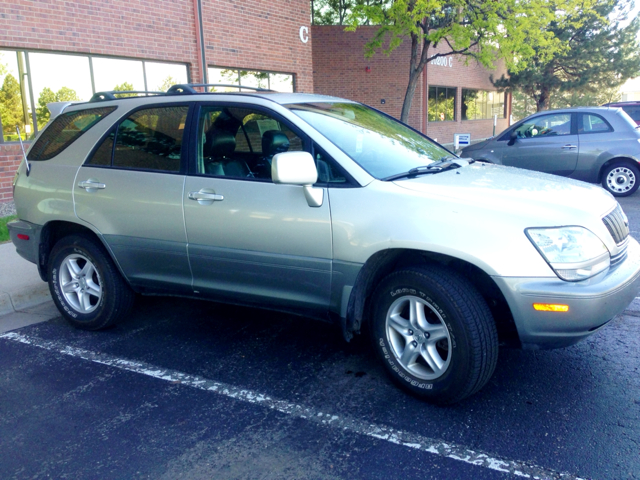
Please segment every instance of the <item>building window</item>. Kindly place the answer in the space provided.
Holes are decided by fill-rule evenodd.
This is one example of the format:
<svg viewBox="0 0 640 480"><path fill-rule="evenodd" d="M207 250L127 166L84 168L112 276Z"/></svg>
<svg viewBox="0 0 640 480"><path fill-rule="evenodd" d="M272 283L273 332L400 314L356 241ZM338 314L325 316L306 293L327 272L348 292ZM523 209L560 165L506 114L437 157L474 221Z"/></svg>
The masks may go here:
<svg viewBox="0 0 640 480"><path fill-rule="evenodd" d="M260 88L282 92L294 92L294 76L290 74L229 68L209 67L208 72L209 82L213 84L246 86L256 88ZM236 88L222 87L213 87L210 91L239 91Z"/></svg>
<svg viewBox="0 0 640 480"><path fill-rule="evenodd" d="M63 101L88 101L94 93L101 91L123 90L137 90L166 91L172 84L189 82L186 64L155 62L88 55L6 50L0 50L0 142L17 141L16 126L20 129L24 140L44 127L49 119L48 103Z"/></svg>
<svg viewBox="0 0 640 480"><path fill-rule="evenodd" d="M462 120L491 119L495 114L500 118L505 118L505 94L492 91L462 89L462 104L461 108Z"/></svg>
<svg viewBox="0 0 640 480"><path fill-rule="evenodd" d="M428 90L428 122L443 121L451 121L455 120L456 100L456 88L448 87L430 86Z"/></svg>

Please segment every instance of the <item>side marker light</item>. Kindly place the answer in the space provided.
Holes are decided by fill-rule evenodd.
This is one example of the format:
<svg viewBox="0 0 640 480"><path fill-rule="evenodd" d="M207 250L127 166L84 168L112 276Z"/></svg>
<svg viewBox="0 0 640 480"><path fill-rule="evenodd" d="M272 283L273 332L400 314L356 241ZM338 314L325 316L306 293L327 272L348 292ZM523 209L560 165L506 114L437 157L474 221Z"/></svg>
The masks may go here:
<svg viewBox="0 0 640 480"><path fill-rule="evenodd" d="M560 304L548 304L534 303L533 308L537 311L563 312L569 312L569 306Z"/></svg>
<svg viewBox="0 0 640 480"><path fill-rule="evenodd" d="M30 237L28 235L24 234L17 234L17 238L21 240L29 240Z"/></svg>

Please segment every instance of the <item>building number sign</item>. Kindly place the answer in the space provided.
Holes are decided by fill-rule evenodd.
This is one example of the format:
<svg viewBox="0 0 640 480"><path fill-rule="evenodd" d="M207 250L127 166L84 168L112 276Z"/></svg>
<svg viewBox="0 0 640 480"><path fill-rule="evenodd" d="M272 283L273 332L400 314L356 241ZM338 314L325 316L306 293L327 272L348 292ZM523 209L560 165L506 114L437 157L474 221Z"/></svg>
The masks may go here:
<svg viewBox="0 0 640 480"><path fill-rule="evenodd" d="M447 67L447 66L452 68L453 66L453 58L452 56L449 56L445 57L438 57L434 59L429 62L433 65L437 65Z"/></svg>
<svg viewBox="0 0 640 480"><path fill-rule="evenodd" d="M303 43L307 43L309 39L309 28L306 26L301 26L299 31L299 35L300 39Z"/></svg>

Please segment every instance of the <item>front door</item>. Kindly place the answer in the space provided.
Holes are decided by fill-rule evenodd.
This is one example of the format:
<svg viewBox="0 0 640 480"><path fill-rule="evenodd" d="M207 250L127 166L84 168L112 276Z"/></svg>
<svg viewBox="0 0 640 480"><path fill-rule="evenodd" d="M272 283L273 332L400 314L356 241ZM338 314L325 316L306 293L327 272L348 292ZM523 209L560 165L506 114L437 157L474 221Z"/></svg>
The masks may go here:
<svg viewBox="0 0 640 480"><path fill-rule="evenodd" d="M579 147L579 141L577 133L573 125L573 115L569 113L556 113L536 117L520 125L516 130L517 138L512 145L505 145L502 150L502 163L505 165L559 175L568 176L574 172L577 163Z"/></svg>
<svg viewBox="0 0 640 480"><path fill-rule="evenodd" d="M282 119L266 111L229 105L201 106L198 123L194 174L187 176L184 195L184 207L189 256L194 279L194 290L200 294L267 306L293 306L310 309L327 308L330 299L332 246L330 213L327 190L321 207L310 207L300 186L275 184L271 182L270 165L273 154L306 149L306 143Z"/></svg>

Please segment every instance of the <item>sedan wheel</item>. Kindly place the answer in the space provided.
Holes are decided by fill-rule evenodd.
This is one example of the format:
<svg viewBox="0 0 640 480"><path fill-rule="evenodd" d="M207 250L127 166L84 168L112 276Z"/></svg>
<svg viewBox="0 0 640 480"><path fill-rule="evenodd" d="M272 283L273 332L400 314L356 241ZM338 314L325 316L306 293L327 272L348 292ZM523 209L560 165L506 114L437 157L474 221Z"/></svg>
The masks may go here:
<svg viewBox="0 0 640 480"><path fill-rule="evenodd" d="M639 172L637 167L631 164L622 164L618 163L607 168L604 173L602 183L604 188L615 196L628 196L635 192L639 186Z"/></svg>

